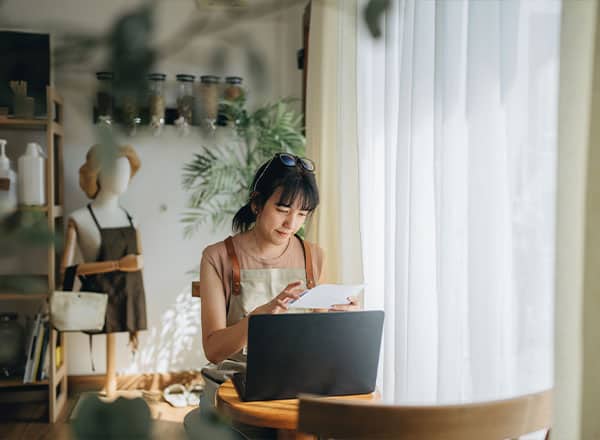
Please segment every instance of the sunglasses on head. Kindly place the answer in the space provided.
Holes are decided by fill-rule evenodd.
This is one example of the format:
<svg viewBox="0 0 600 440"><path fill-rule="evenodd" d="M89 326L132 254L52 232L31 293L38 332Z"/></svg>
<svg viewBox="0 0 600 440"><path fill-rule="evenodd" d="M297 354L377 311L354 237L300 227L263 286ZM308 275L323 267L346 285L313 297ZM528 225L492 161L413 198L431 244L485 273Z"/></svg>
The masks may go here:
<svg viewBox="0 0 600 440"><path fill-rule="evenodd" d="M312 173L315 171L315 165L313 161L307 158L303 158L287 153L276 153L274 157L270 159L270 160L256 180L253 189L255 192L259 182L273 161L273 160L278 159L282 165L288 167L292 167L297 166L306 171Z"/></svg>

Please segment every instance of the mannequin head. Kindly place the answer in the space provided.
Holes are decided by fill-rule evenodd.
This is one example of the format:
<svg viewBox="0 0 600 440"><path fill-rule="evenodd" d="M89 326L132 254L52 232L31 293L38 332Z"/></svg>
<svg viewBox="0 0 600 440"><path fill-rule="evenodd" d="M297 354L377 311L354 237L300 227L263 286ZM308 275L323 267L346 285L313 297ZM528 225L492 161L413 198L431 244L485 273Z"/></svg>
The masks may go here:
<svg viewBox="0 0 600 440"><path fill-rule="evenodd" d="M108 193L115 195L120 195L124 193L128 186L131 175L131 166L129 160L125 157L119 157L113 161L112 165L104 167L99 171L98 180L99 189L98 194L103 193L103 194Z"/></svg>
<svg viewBox="0 0 600 440"><path fill-rule="evenodd" d="M80 186L89 198L95 199L100 192L118 195L122 194L126 189L130 179L135 175L140 166L140 161L134 149L129 145L117 147L116 149L104 148L99 145L94 145L88 152L86 156L86 161L79 170L80 180Z"/></svg>

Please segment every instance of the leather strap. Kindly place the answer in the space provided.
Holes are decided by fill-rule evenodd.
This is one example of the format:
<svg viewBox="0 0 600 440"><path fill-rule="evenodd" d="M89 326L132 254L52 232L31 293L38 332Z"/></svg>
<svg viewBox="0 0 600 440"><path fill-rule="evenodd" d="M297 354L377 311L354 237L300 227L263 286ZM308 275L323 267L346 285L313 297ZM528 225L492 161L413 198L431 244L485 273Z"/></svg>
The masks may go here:
<svg viewBox="0 0 600 440"><path fill-rule="evenodd" d="M233 245L233 241L231 235L225 240L225 244L227 251L228 255L232 264L232 285L231 290L233 295L240 295L241 291L240 274L240 265Z"/></svg>
<svg viewBox="0 0 600 440"><path fill-rule="evenodd" d="M232 237L230 235L225 241L227 253L232 265L232 286L231 291L233 295L240 295L241 291L241 287L240 264L234 249ZM316 286L313 271L312 256L309 244L297 235L297 237L301 242L304 253L306 277L307 281L307 288L309 289Z"/></svg>
<svg viewBox="0 0 600 440"><path fill-rule="evenodd" d="M307 283L307 288L310 289L316 286L315 285L313 271L312 258L311 254L310 247L306 241L298 237L302 244L304 252L305 262L305 267Z"/></svg>

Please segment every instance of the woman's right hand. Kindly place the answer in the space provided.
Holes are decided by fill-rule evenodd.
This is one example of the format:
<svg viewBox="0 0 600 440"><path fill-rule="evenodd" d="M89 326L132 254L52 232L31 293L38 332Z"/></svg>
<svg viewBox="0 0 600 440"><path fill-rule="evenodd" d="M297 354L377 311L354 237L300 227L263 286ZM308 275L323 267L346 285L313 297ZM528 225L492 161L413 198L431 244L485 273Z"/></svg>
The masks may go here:
<svg viewBox="0 0 600 440"><path fill-rule="evenodd" d="M288 308L287 304L291 301L299 298L306 289L302 286L303 282L299 280L289 284L275 297L269 302L258 307L250 313L251 315L256 314L276 314L285 312Z"/></svg>

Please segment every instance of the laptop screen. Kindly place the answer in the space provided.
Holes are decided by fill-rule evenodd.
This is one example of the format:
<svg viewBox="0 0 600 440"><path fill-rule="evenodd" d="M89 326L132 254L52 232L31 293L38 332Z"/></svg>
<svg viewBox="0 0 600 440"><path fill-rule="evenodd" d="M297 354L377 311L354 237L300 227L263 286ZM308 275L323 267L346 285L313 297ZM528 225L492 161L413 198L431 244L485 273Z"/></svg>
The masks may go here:
<svg viewBox="0 0 600 440"><path fill-rule="evenodd" d="M371 393L375 387L384 315L383 311L362 311L357 312L308 313L303 314L255 315L250 317L249 326L245 400L264 400L294 398L301 392L322 395L345 395Z"/></svg>

